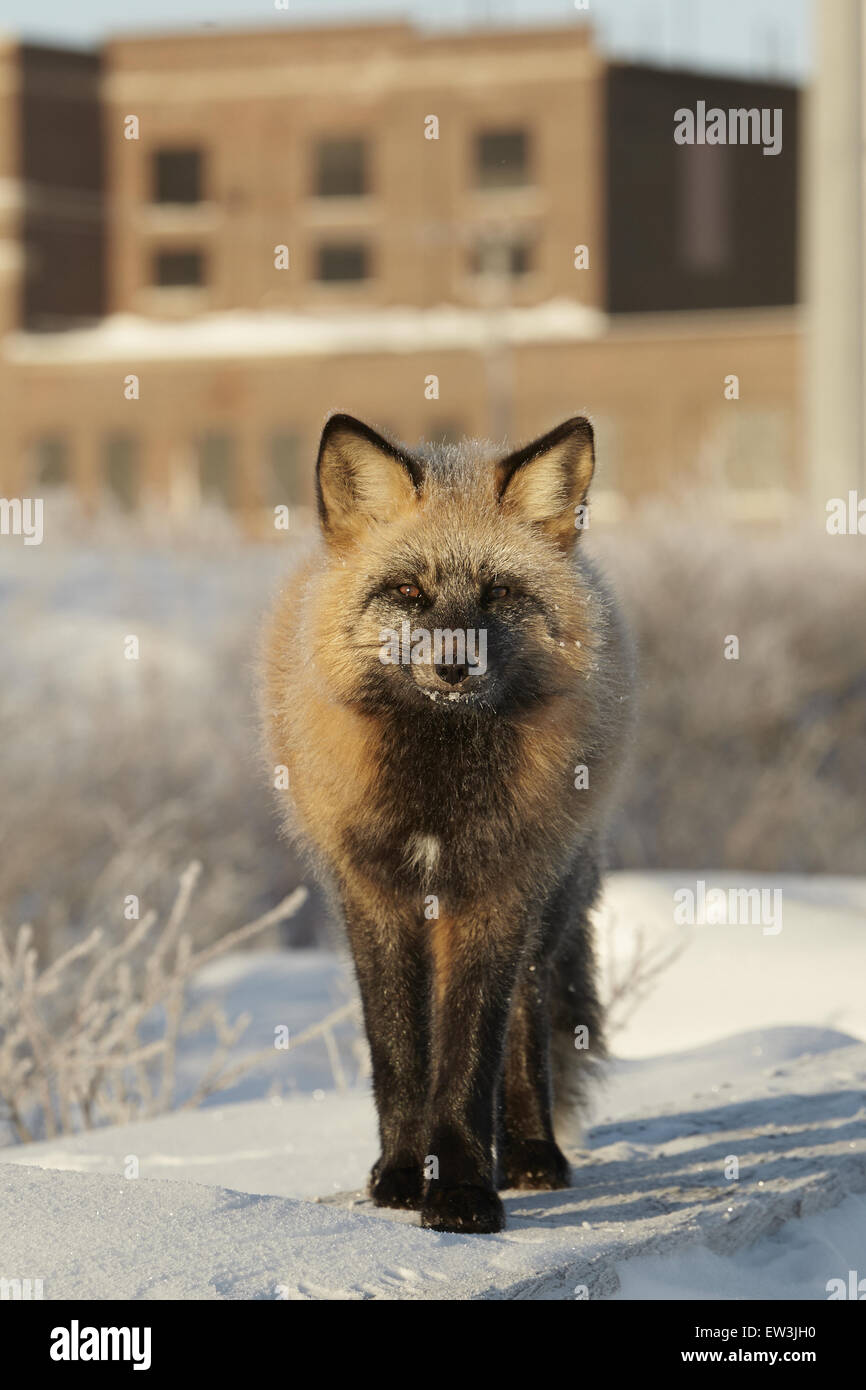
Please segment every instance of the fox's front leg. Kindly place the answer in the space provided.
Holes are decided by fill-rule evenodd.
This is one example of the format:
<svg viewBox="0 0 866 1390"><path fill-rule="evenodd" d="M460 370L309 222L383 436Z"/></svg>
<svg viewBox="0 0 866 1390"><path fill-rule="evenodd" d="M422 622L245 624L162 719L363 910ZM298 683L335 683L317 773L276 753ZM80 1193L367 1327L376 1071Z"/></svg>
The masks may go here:
<svg viewBox="0 0 866 1390"><path fill-rule="evenodd" d="M504 1209L495 1188L493 1152L496 1101L502 1067L509 1006L521 952L521 932L510 915L466 914L432 923L432 957L433 961L431 1089L428 1116L428 1159L435 1163L422 1200L422 1226L444 1231L496 1232L504 1227Z"/></svg>
<svg viewBox="0 0 866 1390"><path fill-rule="evenodd" d="M378 912L375 920L356 902L343 904L362 1000L366 1032L370 1049L373 1085L379 1121L381 1153L370 1174L369 1193L377 1206L418 1208L423 1188L425 1101L428 1084L428 1013L429 967L418 925Z"/></svg>

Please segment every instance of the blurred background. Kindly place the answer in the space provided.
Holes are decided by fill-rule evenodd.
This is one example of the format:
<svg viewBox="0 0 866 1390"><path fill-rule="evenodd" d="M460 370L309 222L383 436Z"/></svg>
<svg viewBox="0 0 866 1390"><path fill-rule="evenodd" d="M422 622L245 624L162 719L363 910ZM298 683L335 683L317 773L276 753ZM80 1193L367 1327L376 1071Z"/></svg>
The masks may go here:
<svg viewBox="0 0 866 1390"><path fill-rule="evenodd" d="M6 675L0 693L0 916L13 927L28 919L48 960L95 922L116 924L126 894L164 910L189 859L205 866L190 918L199 937L212 940L273 904L308 873L279 839L266 770L257 759L253 688L258 623L280 576L312 536L312 473L318 434L329 411L348 410L401 440L526 439L581 409L593 415L600 443L591 540L625 599L642 649L642 718L632 777L611 850L614 867L849 874L866 872L866 567L856 508L865 484L864 69L866 10L861 0L731 0L534 0L423 4L219 3L32 5L5 0L0 72L0 494L45 499L43 544L0 535L0 630ZM699 107L780 113L782 147L674 142L674 112ZM324 909L317 894L281 931L292 946L323 940ZM842 498L852 534L828 534L828 502ZM728 636L739 637L739 660L723 657Z"/></svg>

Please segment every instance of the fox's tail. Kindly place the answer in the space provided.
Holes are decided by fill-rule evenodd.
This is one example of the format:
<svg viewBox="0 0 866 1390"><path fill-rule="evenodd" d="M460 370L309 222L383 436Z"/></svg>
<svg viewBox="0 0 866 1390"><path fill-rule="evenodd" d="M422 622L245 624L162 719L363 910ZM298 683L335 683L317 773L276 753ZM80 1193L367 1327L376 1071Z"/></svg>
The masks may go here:
<svg viewBox="0 0 866 1390"><path fill-rule="evenodd" d="M563 914L564 922L554 963L552 985L552 1031L551 1054L555 1129L560 1142L575 1142L591 1085L606 1057L603 1010L597 992L595 951L590 911L599 896L601 877L597 852L584 849L567 879L558 891L551 909Z"/></svg>

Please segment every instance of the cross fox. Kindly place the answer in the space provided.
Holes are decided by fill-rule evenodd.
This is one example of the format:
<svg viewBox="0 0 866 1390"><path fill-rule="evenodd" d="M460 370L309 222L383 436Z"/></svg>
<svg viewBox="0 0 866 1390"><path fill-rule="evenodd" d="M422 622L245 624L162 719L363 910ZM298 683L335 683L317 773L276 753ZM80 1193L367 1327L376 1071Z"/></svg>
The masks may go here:
<svg viewBox="0 0 866 1390"><path fill-rule="evenodd" d="M344 924L354 961L370 1052L382 1151L368 1179L371 1198L379 1206L418 1209L422 1225L439 1231L497 1232L505 1225L498 1188L566 1188L571 1172L553 1129L582 1099L604 1044L589 913L599 891L603 836L630 728L631 642L610 592L583 550L582 532L595 458L590 421L576 416L520 450L499 457L481 443L401 448L352 416L336 413L325 424L316 465L320 542L279 596L264 637L263 716L270 761L287 769L286 824L307 848Z"/></svg>

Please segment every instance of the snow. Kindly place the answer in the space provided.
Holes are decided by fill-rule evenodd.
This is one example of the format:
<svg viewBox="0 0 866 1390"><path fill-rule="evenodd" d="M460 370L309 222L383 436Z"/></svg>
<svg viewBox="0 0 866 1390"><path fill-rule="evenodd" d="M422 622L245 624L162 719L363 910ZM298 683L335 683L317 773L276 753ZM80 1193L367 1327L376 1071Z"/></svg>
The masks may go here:
<svg viewBox="0 0 866 1390"><path fill-rule="evenodd" d="M617 1298L827 1298L827 1281L866 1271L866 1032L863 1008L865 884L859 880L761 880L784 891L784 930L764 937L759 926L689 928L688 944L615 1040L618 1057L600 1090L583 1150L573 1149L574 1185L564 1192L504 1194L509 1227L496 1236L445 1235L421 1230L413 1213L378 1212L363 1196L364 1177L377 1152L374 1109L349 1032L340 1033L340 1049L350 1086L337 1090L322 1043L275 1054L273 1064L199 1110L0 1151L0 1239L6 1276L43 1278L46 1298L529 1299ZM295 1034L346 999L345 973L337 957L320 952L238 954L211 964L195 984L199 996L220 995L231 1016L245 1008L255 1016L245 1048L258 1049L281 1021ZM676 937L671 894L695 875L612 875L600 917L616 958L627 959L637 930L653 941ZM198 1043L181 1057L181 1095L189 1093L207 1060ZM725 885L724 876L705 874L707 883Z"/></svg>
<svg viewBox="0 0 866 1390"><path fill-rule="evenodd" d="M44 1280L46 1298L568 1298L614 1294L643 1297L665 1277L675 1294L695 1269L715 1295L737 1285L726 1258L748 1256L756 1280L764 1269L804 1298L824 1298L826 1280L866 1266L866 1201L865 1150L866 1045L791 1029L774 1049L772 1034L763 1035L766 1052L787 1059L785 1067L757 1067L752 1037L727 1043L718 1075L740 1076L688 1100L653 1101L657 1064L643 1062L644 1109L595 1128L589 1151L576 1161L574 1186L565 1192L507 1194L508 1230L486 1238L421 1231L413 1215L378 1212L356 1191L313 1203L286 1194L308 1195L360 1180L374 1152L372 1104L364 1092L247 1103L161 1119L71 1141L17 1149L0 1168L0 1237L6 1269ZM791 1235L783 1224L800 1215L816 1216L847 1200L854 1217L841 1244L832 1238L838 1219ZM723 1166L731 1153L742 1161L738 1180L726 1180ZM823 1260L810 1263L803 1254L810 1241L823 1249ZM139 1178L122 1176L130 1154L140 1160ZM764 1253L769 1238L778 1269Z"/></svg>
<svg viewBox="0 0 866 1390"><path fill-rule="evenodd" d="M305 356L373 352L401 353L439 349L477 349L484 346L495 328L490 314L484 310L444 304L427 309L398 307L370 310L293 313L273 311L213 313L169 323L132 315L111 315L94 327L60 333L14 333L4 340L4 352L13 363L30 364L226 358L231 357ZM599 336L607 322L604 313L572 300L559 299L528 307L507 307L495 312L496 339L512 343L582 340Z"/></svg>
<svg viewBox="0 0 866 1390"><path fill-rule="evenodd" d="M733 1255L719 1254L702 1245L674 1256L653 1256L632 1260L617 1267L620 1284L615 1300L802 1300L824 1296L830 1279L846 1278L846 1270L863 1270L866 1259L866 1202L862 1196L850 1196L837 1207L803 1219L788 1222L775 1234L761 1239Z"/></svg>
<svg viewBox="0 0 866 1390"><path fill-rule="evenodd" d="M684 870L659 873L621 873L610 876L601 912L604 940L613 937L614 954L626 958L636 931L641 930L649 946L682 939L686 950L665 971L647 1004L637 1009L616 1041L617 1051L628 1056L645 1056L714 1041L735 1029L755 1029L796 1023L835 1028L866 1040L866 991L856 985L866 977L866 880L854 877L738 874ZM707 925L684 929L673 924L674 892L694 887L699 880L722 890L764 888L782 891L781 932L766 936L760 924Z"/></svg>

